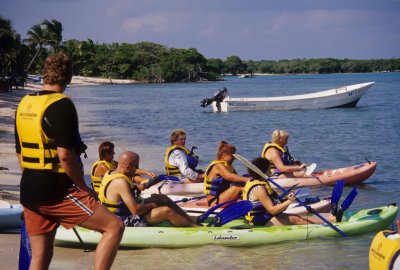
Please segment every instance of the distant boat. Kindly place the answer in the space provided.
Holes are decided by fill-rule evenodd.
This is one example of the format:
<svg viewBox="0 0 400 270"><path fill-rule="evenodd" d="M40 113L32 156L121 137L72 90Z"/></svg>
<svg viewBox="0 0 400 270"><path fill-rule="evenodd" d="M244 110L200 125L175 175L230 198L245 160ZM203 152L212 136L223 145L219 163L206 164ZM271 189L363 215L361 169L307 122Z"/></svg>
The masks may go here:
<svg viewBox="0 0 400 270"><path fill-rule="evenodd" d="M255 78L256 76L252 74L243 74L238 77L242 78Z"/></svg>
<svg viewBox="0 0 400 270"><path fill-rule="evenodd" d="M346 86L318 92L305 94L288 96L268 97L240 98L232 98L228 96L228 92L226 88L221 89L211 98L207 98L201 101L201 106L205 107L211 104L214 112L247 111L278 110L320 109L344 107L342 108L355 107L360 99L375 82L366 82L368 83L363 83Z"/></svg>

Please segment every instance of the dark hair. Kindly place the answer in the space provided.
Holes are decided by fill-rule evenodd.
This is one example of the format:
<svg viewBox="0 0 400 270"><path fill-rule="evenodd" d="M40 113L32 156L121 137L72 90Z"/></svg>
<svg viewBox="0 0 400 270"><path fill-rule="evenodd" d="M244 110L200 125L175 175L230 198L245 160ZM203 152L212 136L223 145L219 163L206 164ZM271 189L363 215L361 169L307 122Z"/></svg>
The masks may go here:
<svg viewBox="0 0 400 270"><path fill-rule="evenodd" d="M44 65L43 74L43 80L44 84L55 85L66 85L70 83L72 78L72 62L69 56L64 53L54 53L56 54L49 55L46 59Z"/></svg>
<svg viewBox="0 0 400 270"><path fill-rule="evenodd" d="M233 145L228 143L225 141L220 141L218 146L217 155L216 154L217 159L221 159L223 154L228 154L228 155L236 153L236 149Z"/></svg>
<svg viewBox="0 0 400 270"><path fill-rule="evenodd" d="M114 150L114 146L115 147L113 143L108 141L105 141L100 144L98 149L99 157L100 160L103 160L106 154L112 154Z"/></svg>
<svg viewBox="0 0 400 270"><path fill-rule="evenodd" d="M259 157L253 160L252 163L264 173L268 175L269 175L270 166L270 162L268 159ZM248 167L248 172L252 178L260 180L264 178L258 174L249 168Z"/></svg>

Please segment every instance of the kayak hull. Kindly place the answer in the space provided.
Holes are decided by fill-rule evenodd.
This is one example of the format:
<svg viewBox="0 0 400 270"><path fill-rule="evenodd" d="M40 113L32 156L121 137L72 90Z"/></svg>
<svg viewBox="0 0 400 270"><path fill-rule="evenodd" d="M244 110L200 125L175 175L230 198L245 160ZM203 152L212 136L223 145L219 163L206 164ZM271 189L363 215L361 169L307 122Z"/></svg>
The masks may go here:
<svg viewBox="0 0 400 270"><path fill-rule="evenodd" d="M209 209L207 203L206 198L198 200L195 200L183 203L179 203L180 208L181 207L190 214L200 214L205 212ZM330 199L325 198L317 202L309 205L317 212L321 213L325 213L330 211ZM300 215L308 213L307 209L299 204L300 203L295 202L295 203L290 204L288 208L283 213L290 214L298 214ZM223 208L218 208L215 212L220 212Z"/></svg>
<svg viewBox="0 0 400 270"><path fill-rule="evenodd" d="M0 232L2 232L12 230L19 229L21 225L21 216L23 212L23 208L22 205L18 204L11 204L7 203L4 201L2 201L0 209Z"/></svg>
<svg viewBox="0 0 400 270"><path fill-rule="evenodd" d="M362 182L369 178L375 171L377 166L377 162L365 162L367 163L358 164L353 166L321 171L313 173L311 177L293 178L282 178L276 179L277 183L283 187L287 188L297 184L297 187L306 186L317 186L326 185L333 186L337 180L344 180L346 186L354 185Z"/></svg>
<svg viewBox="0 0 400 270"><path fill-rule="evenodd" d="M369 178L375 171L377 166L377 162L368 162L342 168L325 170L313 173L311 177L295 178L285 178L275 179L279 185L285 188L288 188L294 185L298 187L307 186L317 186L326 185L333 186L337 180L345 180L345 185L348 186L354 185L362 182ZM163 181L144 191L143 194L161 193L168 195L172 194L176 195L195 194L203 193L204 189L204 183L192 183L186 184L170 181ZM274 190L278 188L273 186Z"/></svg>
<svg viewBox="0 0 400 270"><path fill-rule="evenodd" d="M188 228L166 227L140 227L134 228L130 227L126 228L120 246L127 248L149 248L153 247L162 248L177 248L199 246L213 244L227 246L251 246L267 244L285 241L302 240L324 237L336 237L341 235L325 224L319 225L315 224L307 225L275 226L268 227L264 226L242 229L236 229L231 226L246 225L243 219L237 219L221 227L206 227ZM347 222L334 223L338 228L350 236L384 229L390 225L394 220L398 211L398 207L391 205L387 206L362 210L354 212L347 212L343 215ZM72 230L67 230L63 228L59 228L55 238L55 245L61 246L78 247L82 245ZM93 231L78 227L77 230L83 242L88 245L95 245L100 241L101 234Z"/></svg>

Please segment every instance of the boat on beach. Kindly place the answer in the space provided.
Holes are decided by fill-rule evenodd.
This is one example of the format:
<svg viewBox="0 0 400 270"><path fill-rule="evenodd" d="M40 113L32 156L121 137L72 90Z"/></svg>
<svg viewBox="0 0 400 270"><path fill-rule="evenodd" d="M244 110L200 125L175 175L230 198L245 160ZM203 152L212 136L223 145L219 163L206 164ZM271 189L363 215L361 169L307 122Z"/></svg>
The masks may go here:
<svg viewBox="0 0 400 270"><path fill-rule="evenodd" d="M326 224L291 225L287 226L259 226L249 227L247 223L242 219L236 219L220 227L203 227L185 228L171 227L168 222L163 223L156 227L126 227L120 246L124 248L176 248L200 246L210 244L236 247L241 246L249 246L262 245L286 241L297 241L325 237L336 237L341 235ZM345 211L342 222L332 224L349 236L351 236L381 230L386 228L392 224L398 212L398 207L393 205L355 211ZM57 231L55 238L55 245L69 247L81 247L84 245L96 245L99 241L101 237L100 233L79 227L75 227L82 241L80 241L73 231L60 227Z"/></svg>
<svg viewBox="0 0 400 270"><path fill-rule="evenodd" d="M377 162L371 161L351 166L334 169L323 170L312 173L310 177L294 178L273 178L280 185L285 188L289 188L296 184L297 187L308 186L312 186L314 187L324 185L333 186L337 180L344 180L346 186L351 186L362 182L369 178L375 171L377 166ZM179 182L171 181L163 181L145 190L143 193L145 194L160 193L168 195L173 194L178 195L203 193L204 189L204 183L187 183L183 184ZM273 185L271 186L275 189L278 189Z"/></svg>
<svg viewBox="0 0 400 270"><path fill-rule="evenodd" d="M13 230L17 230L20 228L21 224L21 216L23 212L23 208L21 204L10 204L9 202L2 200L0 200L0 232L9 232Z"/></svg>
<svg viewBox="0 0 400 270"><path fill-rule="evenodd" d="M201 106L205 107L211 104L212 110L216 112L247 111L280 110L292 110L315 109L340 108L355 107L361 98L375 82L367 82L353 85L344 86L323 91L305 94L288 96L266 97L248 97L240 98L229 97L226 88L222 89L211 98L207 98L201 101Z"/></svg>

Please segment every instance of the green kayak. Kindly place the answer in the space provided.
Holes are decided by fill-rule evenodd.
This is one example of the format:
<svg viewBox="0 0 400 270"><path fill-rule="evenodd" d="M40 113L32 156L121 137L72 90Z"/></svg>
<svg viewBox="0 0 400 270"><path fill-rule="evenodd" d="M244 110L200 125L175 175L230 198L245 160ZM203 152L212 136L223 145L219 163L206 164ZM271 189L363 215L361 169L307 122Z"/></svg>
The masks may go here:
<svg viewBox="0 0 400 270"><path fill-rule="evenodd" d="M341 236L337 232L327 225L315 225L267 226L249 228L243 219L237 219L228 223L221 227L209 227L183 228L171 227L164 223L164 226L156 227L127 227L121 242L121 247L140 248L160 247L165 248L174 248L198 246L212 244L228 246L249 246L265 244L291 240L302 240L314 238ZM370 232L382 230L386 228L393 223L398 211L398 207L391 205L357 211L345 211L343 218L343 222L333 224L350 236ZM82 245L73 230L67 230L61 227L57 231L55 244L59 246L80 246ZM76 227L77 231L84 244L93 245L97 244L102 234L84 228Z"/></svg>

